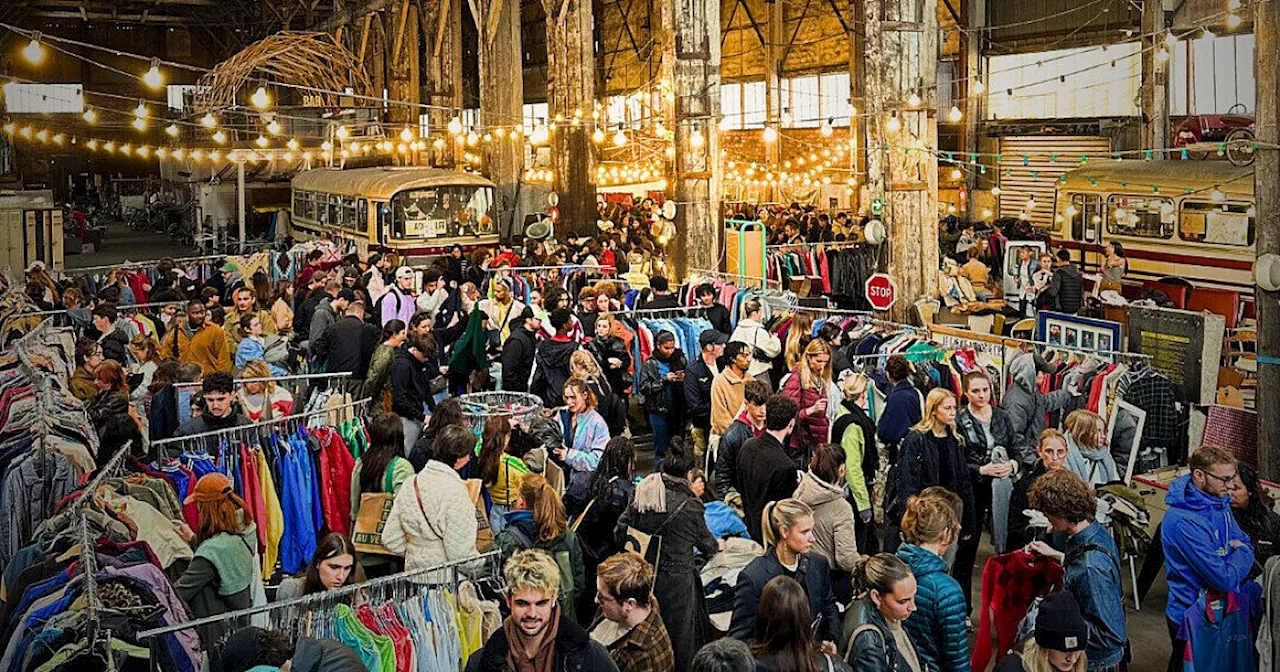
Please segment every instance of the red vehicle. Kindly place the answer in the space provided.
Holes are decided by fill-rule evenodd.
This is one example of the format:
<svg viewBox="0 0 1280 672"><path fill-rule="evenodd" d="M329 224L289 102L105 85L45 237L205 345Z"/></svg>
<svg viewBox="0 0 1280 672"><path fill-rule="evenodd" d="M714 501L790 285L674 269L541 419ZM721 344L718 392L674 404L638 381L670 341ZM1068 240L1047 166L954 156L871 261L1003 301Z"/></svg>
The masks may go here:
<svg viewBox="0 0 1280 672"><path fill-rule="evenodd" d="M1215 143L1224 146L1226 158L1236 165L1250 165L1254 159L1254 129L1255 119L1253 115L1245 114L1246 109L1242 103L1232 106L1226 115L1197 115L1188 117L1174 128L1174 147L1190 147L1204 143ZM1203 161L1213 155L1219 154L1217 150L1198 148L1187 150L1190 157ZM1241 114L1235 114L1237 107Z"/></svg>

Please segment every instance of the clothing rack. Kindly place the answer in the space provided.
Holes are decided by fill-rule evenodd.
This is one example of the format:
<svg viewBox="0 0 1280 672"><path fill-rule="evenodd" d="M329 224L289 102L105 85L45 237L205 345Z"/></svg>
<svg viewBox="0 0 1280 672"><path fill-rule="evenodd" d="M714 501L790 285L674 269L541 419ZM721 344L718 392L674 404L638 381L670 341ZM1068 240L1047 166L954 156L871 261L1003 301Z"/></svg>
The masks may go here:
<svg viewBox="0 0 1280 672"><path fill-rule="evenodd" d="M809 250L818 248L827 249L841 249L859 247L863 247L868 244L864 242L851 242L847 241L845 242L785 243L766 245L766 250L784 249L788 248Z"/></svg>
<svg viewBox="0 0 1280 672"><path fill-rule="evenodd" d="M456 587L466 580L491 581L496 583L501 580L502 552L495 550L467 558L400 573L299 597L153 629L141 631L137 636L140 641L188 629L235 622L265 613L270 628L272 613L290 610L305 611L340 602L355 594L368 601L384 601L394 599L420 587L445 585ZM442 572L447 573L448 580L435 579Z"/></svg>
<svg viewBox="0 0 1280 672"><path fill-rule="evenodd" d="M169 305L176 305L185 306L188 302L186 299L181 301L155 302L131 304L119 305L114 307L119 311L133 310L152 307L161 307ZM13 318L48 316L60 315L69 312L69 309L59 309L44 311L34 311L14 314L9 317Z"/></svg>
<svg viewBox="0 0 1280 672"><path fill-rule="evenodd" d="M503 272L516 273L528 271L571 271L575 270L596 271L606 275L612 274L616 273L616 267L612 266L595 264L567 264L561 265L519 266L506 266L486 269L487 273L494 274Z"/></svg>
<svg viewBox="0 0 1280 672"><path fill-rule="evenodd" d="M282 381L324 379L341 379L350 377L353 372L335 372L331 373L295 374L280 376L244 378L237 378L233 381L237 384L261 382L265 383L270 382L278 383ZM197 388L201 386L202 382L176 382L174 387L183 388Z"/></svg>
<svg viewBox="0 0 1280 672"><path fill-rule="evenodd" d="M736 283L755 282L764 283L766 287L778 288L781 284L778 280L757 276L738 273L732 273L702 269L692 269L690 272L691 275L711 276L713 278Z"/></svg>
<svg viewBox="0 0 1280 672"><path fill-rule="evenodd" d="M366 398L335 405L328 405L312 410L248 424L189 435L156 440L151 443L152 448L177 443L189 442L199 439L221 436L232 437L254 433L265 428L274 428L282 424L291 423L348 409L354 409L359 406L367 404L370 400Z"/></svg>
<svg viewBox="0 0 1280 672"><path fill-rule="evenodd" d="M149 268L158 266L160 260L149 260L151 261L127 262L113 265L66 268L60 269L61 275L66 276L87 275L99 272L122 269ZM219 254L190 257L172 258L174 265L182 265L221 260L233 255Z"/></svg>

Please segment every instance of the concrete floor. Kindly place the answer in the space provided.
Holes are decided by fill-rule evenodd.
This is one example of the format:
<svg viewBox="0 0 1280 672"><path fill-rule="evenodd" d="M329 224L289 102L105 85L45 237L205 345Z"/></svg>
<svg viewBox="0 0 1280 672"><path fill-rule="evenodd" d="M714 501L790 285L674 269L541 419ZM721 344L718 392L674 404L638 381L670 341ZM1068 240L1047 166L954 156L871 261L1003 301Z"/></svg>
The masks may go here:
<svg viewBox="0 0 1280 672"><path fill-rule="evenodd" d="M102 249L88 254L69 254L64 256L64 266L69 269L119 264L128 261L140 261L157 260L163 257L180 257L195 256L199 254L198 250L180 244L162 233L133 231L122 222L108 224Z"/></svg>

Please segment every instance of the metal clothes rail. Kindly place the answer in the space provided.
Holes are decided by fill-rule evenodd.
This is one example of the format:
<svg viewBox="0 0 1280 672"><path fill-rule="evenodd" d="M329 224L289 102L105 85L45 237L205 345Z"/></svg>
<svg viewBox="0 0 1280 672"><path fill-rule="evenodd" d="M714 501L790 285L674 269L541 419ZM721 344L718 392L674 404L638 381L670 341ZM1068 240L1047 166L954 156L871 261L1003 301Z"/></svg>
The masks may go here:
<svg viewBox="0 0 1280 672"><path fill-rule="evenodd" d="M263 605L138 632L137 638L143 640L180 631L244 619L269 612L300 608L340 601L348 596L387 588L404 586L418 579L426 578L444 571L450 572L452 580L448 584L455 586L460 583L459 577L467 573L470 567L484 568L500 564L501 552L494 550L471 557L396 574L288 600L274 602ZM480 577L497 578L485 573L482 568Z"/></svg>
<svg viewBox="0 0 1280 672"><path fill-rule="evenodd" d="M243 378L237 378L233 381L237 384L263 382L273 382L278 383L282 381L324 379L344 379L352 376L352 372L334 372L332 373L294 374L280 376ZM176 382L174 387L183 388L197 388L201 386L202 382Z"/></svg>
<svg viewBox="0 0 1280 672"><path fill-rule="evenodd" d="M63 276L84 275L120 269L151 268L159 264L161 260L152 260L148 261L127 262L111 265L68 268L63 268L59 271ZM219 254L188 257L170 258L175 265L182 265L220 260L232 255Z"/></svg>
<svg viewBox="0 0 1280 672"><path fill-rule="evenodd" d="M328 405L312 410L248 424L189 435L172 437L151 442L152 448L177 443L189 442L198 439L219 436L234 436L267 428L274 427L287 422L316 417L357 407L369 403L369 398L346 402L338 405Z"/></svg>
<svg viewBox="0 0 1280 672"><path fill-rule="evenodd" d="M712 276L713 278L732 282L755 282L764 283L766 287L777 288L782 284L777 280L760 276L756 276L740 273L733 273L703 269L692 269L689 273L693 276L703 275L704 276Z"/></svg>

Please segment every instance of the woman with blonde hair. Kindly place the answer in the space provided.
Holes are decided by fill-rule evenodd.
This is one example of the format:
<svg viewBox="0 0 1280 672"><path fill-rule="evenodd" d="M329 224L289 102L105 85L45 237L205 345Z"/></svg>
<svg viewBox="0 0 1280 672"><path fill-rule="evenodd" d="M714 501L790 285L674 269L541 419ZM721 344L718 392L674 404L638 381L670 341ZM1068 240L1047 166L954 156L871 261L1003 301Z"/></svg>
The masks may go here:
<svg viewBox="0 0 1280 672"><path fill-rule="evenodd" d="M811 449L818 444L827 442L830 437L832 402L832 354L830 346L823 339L813 339L806 346L798 364L794 366L782 387L781 392L796 402L799 409L795 430L791 434L790 443L793 450Z"/></svg>
<svg viewBox="0 0 1280 672"><path fill-rule="evenodd" d="M964 504L960 540L979 533L978 525L963 441L956 428L957 400L953 393L943 388L934 388L926 398L922 418L903 439L896 462L890 467L885 496L886 527L884 543L886 551L896 551L900 543L900 522L905 511L909 498L932 486L941 486L959 495Z"/></svg>
<svg viewBox="0 0 1280 672"><path fill-rule="evenodd" d="M1048 595L1040 602L1035 625L1034 636L1028 640L1021 651L1017 651L1003 658L995 668L995 672L1085 672L1087 665L1085 650L1088 633L1087 624L1075 599L1069 592L1063 591Z"/></svg>
<svg viewBox="0 0 1280 672"><path fill-rule="evenodd" d="M814 318L812 314L800 312L796 314L789 328L784 348L785 363L788 371L796 367L805 348L812 339Z"/></svg>
<svg viewBox="0 0 1280 672"><path fill-rule="evenodd" d="M879 466L879 454L875 436L876 425L867 412L868 378L863 375L847 371L841 377L839 385L842 394L841 413L832 427L831 442L839 444L843 450L845 462L845 472L844 479L850 493L849 499L855 510L855 535L857 548L863 553L873 553L879 550L879 542L876 537L870 486L874 483Z"/></svg>
<svg viewBox="0 0 1280 672"><path fill-rule="evenodd" d="M1102 485L1119 479L1118 467L1107 445L1107 427L1102 417L1088 410L1078 409L1067 415L1064 424L1068 447L1066 466L1082 478L1092 486Z"/></svg>
<svg viewBox="0 0 1280 672"><path fill-rule="evenodd" d="M907 618L904 625L920 656L923 669L962 672L971 670L965 621L969 612L965 595L956 579L949 575L945 555L959 540L959 519L951 504L939 497L913 496L908 501L901 525L904 541L896 555L907 563L917 581L916 611Z"/></svg>
<svg viewBox="0 0 1280 672"><path fill-rule="evenodd" d="M505 516L505 526L494 538L494 546L502 552L503 558L509 558L522 550L539 549L548 553L561 568L561 577L571 579L571 583L561 582L559 603L563 612L571 619L575 618L577 596L585 587L585 572L580 547L575 532L569 528L564 506L557 492L540 474L528 474L519 481L514 509Z"/></svg>
<svg viewBox="0 0 1280 672"><path fill-rule="evenodd" d="M253 380L253 382L242 382L237 393L237 398L244 414L253 422L261 420L290 415L294 407L293 395L286 389L269 380ZM274 377L266 362L258 358L246 363L238 377L242 379L269 379Z"/></svg>
<svg viewBox="0 0 1280 672"><path fill-rule="evenodd" d="M820 553L811 553L814 545L814 511L800 499L789 498L767 504L761 516L762 530L766 548L765 554L756 558L741 571L735 590L734 606L729 635L737 639L749 641L755 629L756 612L764 586L777 576L787 576L800 582L807 595L811 611L818 623L814 630L825 650L834 653L840 627L840 621L833 591L830 565Z"/></svg>

